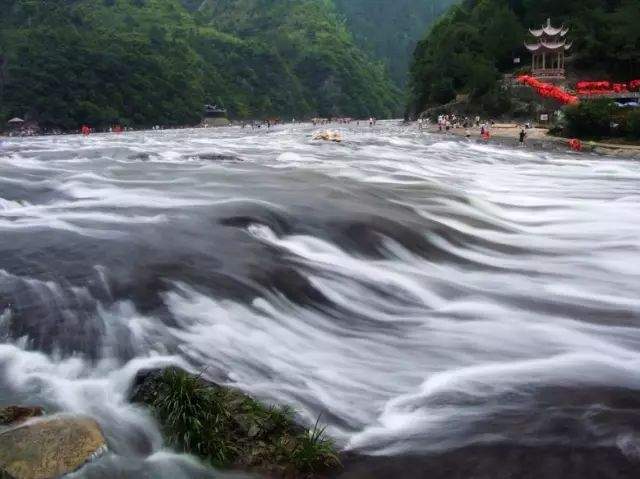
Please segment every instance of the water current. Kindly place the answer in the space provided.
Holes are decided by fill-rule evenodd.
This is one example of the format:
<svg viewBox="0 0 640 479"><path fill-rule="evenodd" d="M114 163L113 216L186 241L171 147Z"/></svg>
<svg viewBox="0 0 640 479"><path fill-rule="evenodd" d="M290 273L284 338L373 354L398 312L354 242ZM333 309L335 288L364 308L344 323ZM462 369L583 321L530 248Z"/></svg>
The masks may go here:
<svg viewBox="0 0 640 479"><path fill-rule="evenodd" d="M462 449L508 445L528 448L605 450L620 455L612 469L626 478L620 464L640 455L640 163L622 159L501 147L423 133L394 121L373 127L352 125L341 128L345 141L339 144L313 141L311 125L278 126L269 130L232 128L4 139L0 149L0 404L40 404L50 410L87 414L99 420L112 452L80 474L95 477L197 477L212 474L191 458L168 450L151 415L126 399L137 370L177 363L269 402L294 406L301 421L311 423L320 415L340 447L380 457L431 457Z"/></svg>

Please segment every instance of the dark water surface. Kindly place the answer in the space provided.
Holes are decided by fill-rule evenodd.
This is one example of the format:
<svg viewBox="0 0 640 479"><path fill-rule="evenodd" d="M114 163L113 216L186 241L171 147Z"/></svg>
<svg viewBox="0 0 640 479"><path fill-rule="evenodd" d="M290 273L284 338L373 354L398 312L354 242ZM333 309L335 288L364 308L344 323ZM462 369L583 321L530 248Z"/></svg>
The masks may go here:
<svg viewBox="0 0 640 479"><path fill-rule="evenodd" d="M238 128L16 139L5 139L0 150L0 404L20 402L94 416L105 430L112 452L80 475L94 477L203 477L211 475L192 459L166 449L152 417L127 402L127 391L137 370L178 362L265 400L294 406L304 421L313 422L320 412L340 446L380 457L348 462L343 477L639 477L640 437L640 163L620 159L537 152L473 144L426 134L389 122L371 130L368 126L343 128L344 144L312 142L310 125L250 131Z"/></svg>

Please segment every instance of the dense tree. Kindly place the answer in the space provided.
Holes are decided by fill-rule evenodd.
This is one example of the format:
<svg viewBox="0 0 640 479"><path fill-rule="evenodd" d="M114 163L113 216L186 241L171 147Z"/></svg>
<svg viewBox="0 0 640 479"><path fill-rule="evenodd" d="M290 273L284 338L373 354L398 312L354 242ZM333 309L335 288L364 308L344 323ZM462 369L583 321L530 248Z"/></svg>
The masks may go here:
<svg viewBox="0 0 640 479"><path fill-rule="evenodd" d="M192 124L198 121L204 102L223 103L234 117L338 115L389 117L398 113L400 94L392 85L381 65L374 62L356 46L330 0L100 0L69 0L54 2L35 0L0 0L0 57L4 60L0 72L0 122L16 115L38 119L46 127L76 128L81 122L103 127L116 122L136 126Z"/></svg>
<svg viewBox="0 0 640 479"><path fill-rule="evenodd" d="M218 30L242 38L251 37L275 55L285 60L295 77L299 80L302 93L312 111L324 116L344 114L355 116L389 116L398 113L399 91L388 86L383 66L372 62L353 42L351 34L341 21L332 0L205 0L197 6L200 17Z"/></svg>
<svg viewBox="0 0 640 479"><path fill-rule="evenodd" d="M423 35L426 28L430 25L447 9L460 0L335 0L337 10L342 14L358 45L375 57L383 61L388 68L392 78L397 85L404 86L406 82L410 59L417 42Z"/></svg>
<svg viewBox="0 0 640 479"><path fill-rule="evenodd" d="M571 28L571 35L574 45L572 52L572 69L585 75L605 75L622 81L640 77L640 3L636 0L492 0L465 0L462 4L452 7L428 32L424 39L417 44L411 69L409 110L414 113L428 106L446 103L459 93L469 94L478 105L493 104L496 109L500 109L493 99L499 98L498 82L502 73L514 71L513 57L525 55L523 48L527 28L542 24L550 17L557 23L563 23Z"/></svg>

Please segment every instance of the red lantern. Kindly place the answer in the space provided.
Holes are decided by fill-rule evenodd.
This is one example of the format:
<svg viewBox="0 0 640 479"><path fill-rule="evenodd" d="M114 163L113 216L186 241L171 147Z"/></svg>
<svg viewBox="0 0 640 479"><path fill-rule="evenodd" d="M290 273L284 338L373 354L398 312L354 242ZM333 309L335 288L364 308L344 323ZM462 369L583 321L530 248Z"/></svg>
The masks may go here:
<svg viewBox="0 0 640 479"><path fill-rule="evenodd" d="M518 81L531 87L541 96L553 99L563 104L573 104L579 101L577 97L554 85L550 84L544 83L528 75L525 75L518 77Z"/></svg>

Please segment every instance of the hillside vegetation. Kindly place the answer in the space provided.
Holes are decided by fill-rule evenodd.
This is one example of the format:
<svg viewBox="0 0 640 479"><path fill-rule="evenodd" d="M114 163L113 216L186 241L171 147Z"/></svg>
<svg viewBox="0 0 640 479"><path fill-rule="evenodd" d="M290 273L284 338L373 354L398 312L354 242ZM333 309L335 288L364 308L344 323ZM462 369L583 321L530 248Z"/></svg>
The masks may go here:
<svg viewBox="0 0 640 479"><path fill-rule="evenodd" d="M425 29L436 21L439 16L452 5L460 0L335 0L337 10L345 17L347 25L353 34L355 41L360 47L385 63L394 82L399 86L405 86L412 53L418 41L423 37Z"/></svg>
<svg viewBox="0 0 640 479"><path fill-rule="evenodd" d="M15 115L36 119L44 126L72 129L85 122L98 127L116 123L135 126L193 124L199 121L203 103L222 103L235 118L332 116L336 115L389 117L399 112L400 95L386 75L383 66L374 62L356 46L330 1L304 0L204 0L70 0L51 2L36 0L0 0L0 123Z"/></svg>
<svg viewBox="0 0 640 479"><path fill-rule="evenodd" d="M247 38L276 52L299 83L308 111L318 112L324 116L334 116L346 113L350 115L363 117L371 115L387 117L398 112L400 91L390 85L382 64L372 62L368 56L354 44L351 34L335 10L333 0L204 0L198 10L198 18L215 29L240 38Z"/></svg>
<svg viewBox="0 0 640 479"><path fill-rule="evenodd" d="M514 71L513 58L517 56L525 59L525 66L530 57L523 49L527 28L542 25L550 16L556 24L563 23L571 28L570 36L574 43L569 67L576 72L603 75L623 81L640 77L640 3L636 0L488 0L465 0L462 4L451 8L429 31L416 48L411 68L409 112L414 114L430 106L445 104L455 98L457 94L468 94L477 107L492 114L498 114L508 108L508 99L499 92L499 80L502 73Z"/></svg>

